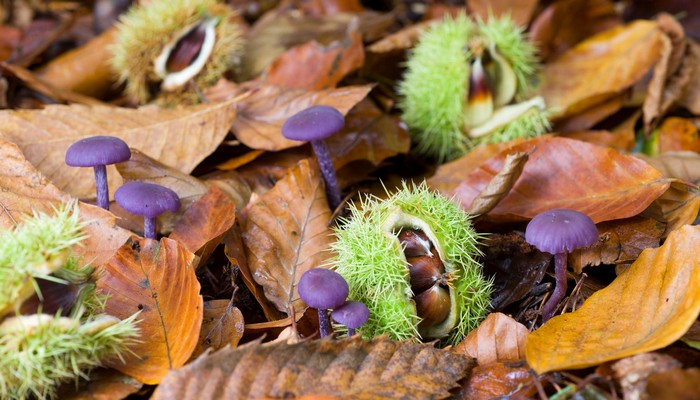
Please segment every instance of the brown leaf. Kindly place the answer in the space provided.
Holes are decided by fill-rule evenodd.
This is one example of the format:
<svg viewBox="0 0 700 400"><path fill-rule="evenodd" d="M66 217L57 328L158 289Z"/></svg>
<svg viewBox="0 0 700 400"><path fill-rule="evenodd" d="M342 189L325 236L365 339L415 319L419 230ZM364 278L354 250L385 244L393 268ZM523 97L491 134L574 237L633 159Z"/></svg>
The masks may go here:
<svg viewBox="0 0 700 400"><path fill-rule="evenodd" d="M181 367L189 358L197 343L202 322L202 298L199 294L200 285L191 266L195 256L177 242L164 237L159 241L132 237L103 268L96 286L100 292L109 295L105 309L106 313L124 319L140 311L138 326L140 330L139 343L130 347L131 353L124 355L124 362L112 360L107 365L136 378L145 384L157 384L172 369Z"/></svg>
<svg viewBox="0 0 700 400"><path fill-rule="evenodd" d="M266 84L298 89L315 90L334 88L345 76L361 67L364 62L364 50L361 33L357 30L357 21L349 25L347 35L327 44L322 44L315 40L291 48L273 61L266 69L263 75Z"/></svg>
<svg viewBox="0 0 700 400"><path fill-rule="evenodd" d="M202 327L197 345L190 359L194 359L208 349L217 350L229 345L233 348L237 346L244 333L244 320L241 311L233 305L232 301L220 299L204 302Z"/></svg>
<svg viewBox="0 0 700 400"><path fill-rule="evenodd" d="M625 399L643 399L646 391L647 381L650 375L660 372L681 367L681 363L672 357L668 355L657 353L647 353L636 355L622 359L612 364L611 368L618 384L622 388L623 394Z"/></svg>
<svg viewBox="0 0 700 400"><path fill-rule="evenodd" d="M262 86L238 105L238 117L234 123L232 129L237 138L249 148L276 151L302 145L303 142L288 140L281 135L281 126L287 118L306 108L315 105L328 105L336 108L344 115L367 95L371 89L371 84L361 86L349 86L337 89L332 89L317 91L308 91L300 89L286 89L274 86Z"/></svg>
<svg viewBox="0 0 700 400"><path fill-rule="evenodd" d="M652 157L639 153L634 154L634 156L644 160L662 173L667 177L680 179L689 182L700 184L700 153L693 151L671 151Z"/></svg>
<svg viewBox="0 0 700 400"><path fill-rule="evenodd" d="M672 180L670 187L645 210L641 215L646 217L650 217L664 224L666 228L662 237L666 237L670 232L695 221L700 211L700 191L696 185L681 181L676 180Z"/></svg>
<svg viewBox="0 0 700 400"><path fill-rule="evenodd" d="M72 198L57 188L41 173L34 168L24 157L17 145L0 139L0 187L4 188L0 192L0 227L6 229L14 227L21 220L35 212L52 213L52 206L58 206L58 202L67 202ZM81 219L89 222L82 230L87 237L80 246L74 247L74 254L86 261L90 261L93 266L98 267L105 263L130 236L130 232L118 227L114 217L110 212L95 206L79 203Z"/></svg>
<svg viewBox="0 0 700 400"><path fill-rule="evenodd" d="M512 152L513 146L523 142L521 139L509 142L503 143L490 144L477 147L460 158L439 166L436 172L427 182L432 189L437 190L444 194L452 193L460 184L468 174L477 168L487 160L496 155L504 151L508 151Z"/></svg>
<svg viewBox="0 0 700 400"><path fill-rule="evenodd" d="M518 361L525 358L525 341L529 332L527 328L516 321L511 317L501 313L490 313L476 329L472 331L452 350L476 359L478 365L489 365L497 362Z"/></svg>
<svg viewBox="0 0 700 400"><path fill-rule="evenodd" d="M466 212L472 215L481 215L487 213L497 206L500 201L508 194L520 176L529 157L529 153L518 152L507 155L502 168L487 185L474 199Z"/></svg>
<svg viewBox="0 0 700 400"><path fill-rule="evenodd" d="M698 392L698 382L700 382L700 368L690 368L688 369L674 368L666 371L654 373L648 377L646 388L646 392L649 398L656 400L665 400L688 399L697 398Z"/></svg>
<svg viewBox="0 0 700 400"><path fill-rule="evenodd" d="M463 400L490 400L504 397L514 399L532 398L537 392L534 384L535 379L531 373L529 368L524 362L508 363L498 363L478 366L473 369L468 379L455 398Z"/></svg>
<svg viewBox="0 0 700 400"><path fill-rule="evenodd" d="M110 49L116 40L117 28L112 28L97 36L82 46L53 59L38 71L40 77L46 82L54 87L94 97L100 97L114 87L115 75L109 62L112 55Z"/></svg>
<svg viewBox="0 0 700 400"><path fill-rule="evenodd" d="M661 42L663 35L656 22L648 21L636 21L627 25L614 28L592 37L572 48L555 61L544 66L542 73L545 78L539 91L548 106L557 111L553 117L559 118L575 114L610 98L639 81L659 59L661 50Z"/></svg>
<svg viewBox="0 0 700 400"><path fill-rule="evenodd" d="M56 397L65 400L120 400L139 391L144 385L137 380L113 369L99 369L89 373L89 380L83 379L76 382L71 382L61 385Z"/></svg>
<svg viewBox="0 0 700 400"><path fill-rule="evenodd" d="M670 233L663 246L653 249L646 249L629 269L622 273L608 286L589 297L577 311L553 317L539 329L531 333L527 338L526 353L528 364L538 373L557 370L594 366L603 362L663 348L681 337L697 318L700 310L700 267L696 250L700 247L700 227L687 225Z"/></svg>
<svg viewBox="0 0 700 400"><path fill-rule="evenodd" d="M357 337L343 340L312 340L290 345L279 343L265 345L255 342L233 349L223 349L210 355L202 357L185 367L170 373L157 389L153 396L154 400L175 398L204 400L221 398L238 399L269 397L296 397L309 394L337 396L346 399L441 398L449 396L448 390L456 385L472 366L469 358L444 350L437 349L429 345L395 341L382 337L366 340Z"/></svg>
<svg viewBox="0 0 700 400"><path fill-rule="evenodd" d="M585 131L579 131L571 132L561 135L563 137L586 142L602 146L610 147L616 150L624 153L632 150L636 144L634 135L632 131L613 132L605 130L589 130Z"/></svg>
<svg viewBox="0 0 700 400"><path fill-rule="evenodd" d="M676 90L680 90L683 94L677 104L686 108L695 114L700 114L700 44L689 40L686 54L683 60L683 64L679 73L678 83L675 85L671 81L668 87L672 87ZM687 80L682 78L684 74L687 76Z"/></svg>
<svg viewBox="0 0 700 400"><path fill-rule="evenodd" d="M507 154L514 151L531 152L520 178L507 196L487 216L493 219L514 221L531 218L543 211L554 208L570 208L585 213L596 222L631 217L642 211L668 188L670 182L649 165L633 157L621 154L612 149L574 140L548 136L543 136L522 143L489 159L466 177L453 193L461 204L470 204L478 194L502 168Z"/></svg>
<svg viewBox="0 0 700 400"><path fill-rule="evenodd" d="M376 54L387 53L399 50L406 50L412 48L419 40L422 33L433 25L441 21L438 19L431 19L406 26L400 30L383 38L367 47L367 51Z"/></svg>
<svg viewBox="0 0 700 400"><path fill-rule="evenodd" d="M230 198L215 185L212 185L200 199L187 209L170 235L171 239L179 241L192 253L197 253L204 261L221 241L224 233L233 227L235 220L236 206Z"/></svg>
<svg viewBox="0 0 700 400"><path fill-rule="evenodd" d="M94 172L88 168L76 168L67 166L64 161L67 148L77 140L94 135L109 135L121 138L131 147L141 150L145 154L181 171L188 173L207 156L216 149L228 131L236 115L237 100L233 99L228 102L175 109L163 109L152 106L143 107L136 110L112 107L90 107L78 105L64 106L48 106L41 111L27 110L0 111L0 130L4 139L18 144L27 158L58 187L78 197L94 197ZM109 186L117 188L113 166L108 166Z"/></svg>
<svg viewBox="0 0 700 400"><path fill-rule="evenodd" d="M644 249L658 246L666 226L650 218L634 217L622 220L604 222L597 225L600 237L598 243L591 247L574 251L568 257L568 267L580 274L585 266L596 266L602 264L631 264Z"/></svg>
<svg viewBox="0 0 700 400"><path fill-rule="evenodd" d="M553 131L560 133L565 133L567 137L578 138L575 136L569 135L572 131L589 129L590 128L614 114L627 104L630 100L631 95L629 91L625 91L620 94L612 97L604 101L575 114L556 121ZM632 148L634 145L634 140L632 140Z"/></svg>
<svg viewBox="0 0 700 400"><path fill-rule="evenodd" d="M538 44L539 57L544 61L555 59L567 50L590 36L612 28L620 24L621 20L618 13L610 0L563 0L551 4L538 15L532 23L530 30L530 38Z"/></svg>
<svg viewBox="0 0 700 400"><path fill-rule="evenodd" d="M326 198L322 179L316 166L310 166L309 160L302 160L298 165L288 171L288 175L276 183L272 189L260 197L253 200L240 213L243 240L249 267L256 282L263 287L266 296L276 307L279 311L288 313L292 305L299 314L304 310L305 306L298 296L296 285L302 274L310 269L320 267L327 263L332 254L329 250L333 237L328 225L331 215Z"/></svg>
<svg viewBox="0 0 700 400"><path fill-rule="evenodd" d="M527 26L538 4L539 0L472 0L467 2L467 6L470 16L487 20L493 16L497 17L501 17L505 15L509 16L517 25L525 27Z"/></svg>

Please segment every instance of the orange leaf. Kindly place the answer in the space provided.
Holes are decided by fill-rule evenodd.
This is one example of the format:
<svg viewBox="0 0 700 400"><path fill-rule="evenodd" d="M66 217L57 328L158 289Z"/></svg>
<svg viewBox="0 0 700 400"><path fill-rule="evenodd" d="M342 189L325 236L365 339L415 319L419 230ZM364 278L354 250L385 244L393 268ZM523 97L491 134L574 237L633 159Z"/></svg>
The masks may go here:
<svg viewBox="0 0 700 400"><path fill-rule="evenodd" d="M142 107L136 110L126 108L73 105L69 106L53 105L40 110L22 110L0 111L0 131L3 139L17 143L29 160L59 188L79 197L94 197L94 172L89 168L68 167L65 163L65 153L68 147L77 140L94 135L108 135L120 137L130 146L163 163L187 173L217 148L229 130L232 122L236 117L237 98L227 102L174 109L164 109L151 106ZM112 166L107 166L110 188L116 188L120 182Z"/></svg>
<svg viewBox="0 0 700 400"><path fill-rule="evenodd" d="M631 217L641 212L669 187L670 181L649 165L633 157L624 155L612 149L574 140L548 136L543 136L520 144L488 160L469 174L453 192L462 207L467 207L501 169L508 153L514 151L531 152L529 160L525 165L521 175L511 191L487 216L499 220L521 220L531 218L541 212L554 208L569 208L585 213L596 222Z"/></svg>
<svg viewBox="0 0 700 400"><path fill-rule="evenodd" d="M119 359L108 362L109 366L136 378L147 384L156 384L172 369L181 367L190 357L198 341L203 315L203 300L199 294L200 286L192 267L194 255L177 242L167 238L158 241L131 237L103 268L97 284L98 291L109 295L105 310L107 314L125 318L139 311L140 342L129 349L134 353L126 354L124 364Z"/></svg>
<svg viewBox="0 0 700 400"><path fill-rule="evenodd" d="M364 62L364 50L362 36L358 30L356 24L350 24L346 36L333 41L326 45L322 44L315 40L291 48L271 63L267 68L265 74L265 80L267 84L291 88L314 90L333 88L348 74L360 68Z"/></svg>
<svg viewBox="0 0 700 400"><path fill-rule="evenodd" d="M638 20L627 25L614 28L592 37L566 52L554 62L545 65L542 74L545 78L539 93L545 98L546 105L557 111L555 117L569 116L599 103L630 87L642 78L654 65L659 60L661 49L661 42L663 35L656 22Z"/></svg>
<svg viewBox="0 0 700 400"><path fill-rule="evenodd" d="M296 285L302 274L310 269L324 265L333 254L328 250L333 240L332 232L328 227L331 213L327 203L323 182L315 164L312 168L307 158L289 170L287 176L276 183L272 189L260 197L252 200L240 214L243 241L250 270L257 283L263 287L266 296L281 312L288 312L293 304L296 311L301 312L305 306L298 296Z"/></svg>
<svg viewBox="0 0 700 400"><path fill-rule="evenodd" d="M526 327L505 314L499 313L491 313L486 318L476 329L472 331L452 350L477 359L477 365L488 365L498 362L517 361L525 358L525 341L529 331Z"/></svg>
<svg viewBox="0 0 700 400"><path fill-rule="evenodd" d="M152 399L206 400L211 399L255 399L267 396L275 398L289 398L312 394L317 396L305 398L326 398L321 396L330 395L345 399L435 399L449 397L448 390L457 385L457 381L466 375L473 365L470 358L424 344L420 344L409 341L398 342L382 337L366 340L357 337L348 339L309 340L294 344L284 342L263 344L254 342L233 349L227 348L200 358L180 369L170 372L156 390Z"/></svg>
<svg viewBox="0 0 700 400"><path fill-rule="evenodd" d="M362 86L349 86L337 89L329 89L317 91L308 91L301 89L287 89L275 86L263 86L242 101L238 107L238 118L234 121L232 129L238 139L249 148L276 151L301 145L305 143L284 138L281 133L282 124L291 116L304 109L314 105L328 105L336 108L345 115L371 91L372 85L364 85Z"/></svg>
<svg viewBox="0 0 700 400"><path fill-rule="evenodd" d="M555 370L590 367L608 361L665 347L681 337L698 317L700 310L700 261L697 250L700 246L700 227L687 225L670 234L662 247L643 251L635 263L627 270L621 274L607 287L595 293L575 312L556 316L528 336L526 346L526 357L530 366L539 373Z"/></svg>
<svg viewBox="0 0 700 400"><path fill-rule="evenodd" d="M533 377L529 368L524 362L510 363L499 363L478 366L473 369L467 380L455 398L461 400L489 400L502 398L517 399L536 398L532 397L537 393Z"/></svg>

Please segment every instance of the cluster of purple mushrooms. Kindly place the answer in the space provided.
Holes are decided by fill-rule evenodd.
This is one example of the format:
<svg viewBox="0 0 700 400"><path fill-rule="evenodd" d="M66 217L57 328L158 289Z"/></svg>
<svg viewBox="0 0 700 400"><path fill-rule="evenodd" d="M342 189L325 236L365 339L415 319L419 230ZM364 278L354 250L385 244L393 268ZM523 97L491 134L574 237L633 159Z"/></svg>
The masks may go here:
<svg viewBox="0 0 700 400"><path fill-rule="evenodd" d="M527 225L525 236L526 241L541 251L553 254L555 263L555 289L542 308L543 323L552 318L565 294L567 285L566 276L567 254L577 249L591 246L598 241L598 231L593 221L583 213L568 209L553 209L537 215ZM301 298L308 306L318 309L321 338L329 335L332 330L328 316L328 310L332 309L332 319L348 327L348 337L368 320L369 312L364 304L347 300L349 289L344 279L332 270L317 268L306 272L299 281L298 290ZM282 127L282 134L286 139L310 142L323 176L329 205L333 210L341 204L341 196L334 167L324 139L343 129L345 122L343 114L332 106L318 105L307 108L287 119ZM94 167L97 205L109 210L109 193L105 166L130 160L131 151L125 142L118 138L109 136L94 136L77 141L67 150L65 160L68 165L78 167ZM180 199L174 191L156 184L135 181L126 183L116 190L113 198L124 210L144 217L144 237L156 240L156 218L165 211L177 212L181 206Z"/></svg>

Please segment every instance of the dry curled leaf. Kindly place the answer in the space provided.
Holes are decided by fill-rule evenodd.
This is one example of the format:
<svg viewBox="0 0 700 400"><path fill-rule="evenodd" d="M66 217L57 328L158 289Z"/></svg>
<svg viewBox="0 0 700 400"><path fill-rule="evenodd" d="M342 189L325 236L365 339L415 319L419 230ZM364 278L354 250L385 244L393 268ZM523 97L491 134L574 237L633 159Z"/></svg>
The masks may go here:
<svg viewBox="0 0 700 400"><path fill-rule="evenodd" d="M652 374L678 368L682 365L679 361L668 355L659 353L649 353L639 354L616 361L610 367L613 372L613 376L622 390L625 399L647 399L645 395L647 384L647 380Z"/></svg>
<svg viewBox="0 0 700 400"><path fill-rule="evenodd" d="M632 266L621 274L607 287L596 292L575 312L556 316L528 336L526 350L527 363L538 373L564 369L581 368L597 365L603 362L663 348L681 337L698 317L700 305L700 262L697 251L700 246L700 227L687 225L670 234L662 247L644 250Z"/></svg>
<svg viewBox="0 0 700 400"><path fill-rule="evenodd" d="M640 153L633 155L647 162L666 176L671 178L675 178L696 184L700 184L700 153L693 151L671 151L653 157L647 156Z"/></svg>
<svg viewBox="0 0 700 400"><path fill-rule="evenodd" d="M63 384L59 389L57 397L63 400L120 400L139 391L144 385L137 380L113 369L99 369L91 372L88 379L82 379L77 382L71 382Z"/></svg>
<svg viewBox="0 0 700 400"><path fill-rule="evenodd" d="M696 219L700 211L700 188L696 185L687 182L676 180L670 180L670 186L663 194L651 203L641 215L655 219L665 225L665 230L662 237L666 237L671 232L687 224L692 224Z"/></svg>
<svg viewBox="0 0 700 400"><path fill-rule="evenodd" d="M556 60L544 66L542 73L545 78L539 92L544 98L547 105L556 111L553 117L560 118L575 114L604 101L636 83L650 70L659 59L663 34L655 22L639 20L627 25L614 28L594 36L579 44L566 52Z"/></svg>
<svg viewBox="0 0 700 400"><path fill-rule="evenodd" d="M203 307L203 321L197 346L191 356L192 360L208 349L217 350L229 345L235 348L243 335L245 327L243 316L240 310L229 300L217 299L204 302Z"/></svg>
<svg viewBox="0 0 700 400"><path fill-rule="evenodd" d="M92 169L70 167L65 164L65 153L68 147L77 140L96 135L109 135L121 138L131 147L141 150L145 154L183 172L188 173L207 156L216 149L227 133L236 115L237 98L227 102L174 109L164 109L153 106L146 106L136 110L112 107L91 107L79 105L61 106L48 106L42 110L22 110L0 111L0 130L4 139L16 143L22 150L27 158L31 162L59 188L79 197L94 197L94 181ZM108 184L116 189L119 182L112 166L108 166Z"/></svg>
<svg viewBox="0 0 700 400"><path fill-rule="evenodd" d="M700 368L690 368L686 369L678 368L674 368L666 371L655 373L649 376L646 387L646 391L649 398L656 400L666 400L691 399L698 395L698 382L700 382Z"/></svg>
<svg viewBox="0 0 700 400"><path fill-rule="evenodd" d="M478 365L484 366L498 362L517 361L524 359L525 355L525 341L529 331L525 326L517 322L511 317L501 313L490 313L477 328L469 333L452 351L467 355L476 359Z"/></svg>
<svg viewBox="0 0 700 400"><path fill-rule="evenodd" d="M585 213L596 222L631 217L642 211L669 187L670 181L649 165L633 157L621 154L612 149L574 140L548 136L542 136L522 143L489 159L467 175L453 193L463 206L470 203L502 168L508 153L513 151L530 152L529 160L525 165L520 177L506 197L488 214L488 218L503 220L521 220L531 218L541 212L554 208L570 208Z"/></svg>
<svg viewBox="0 0 700 400"><path fill-rule="evenodd" d="M459 393L454 397L461 400L490 400L503 398L516 399L532 398L537 393L535 383L536 377L533 376L529 367L524 362L502 363L498 362L493 364L476 366L472 371L468 379L463 383Z"/></svg>
<svg viewBox="0 0 700 400"><path fill-rule="evenodd" d="M131 353L124 354L124 362L118 359L109 361L107 365L131 376L146 384L156 384L172 369L181 367L189 358L197 343L202 322L202 298L199 293L200 287L192 267L194 255L173 239L163 238L159 241L131 237L103 268L97 286L99 291L109 296L105 309L106 313L124 319L140 311L138 318L139 338L140 342L130 347Z"/></svg>
<svg viewBox="0 0 700 400"><path fill-rule="evenodd" d="M201 357L187 366L171 372L162 382L153 395L154 400L177 398L184 400L234 399L296 397L313 394L325 396L331 395L346 399L365 399L426 398L436 399L449 397L448 390L456 386L458 380L465 376L471 366L469 358L425 344L393 341L385 337L364 340L357 337L349 339L308 340L300 343L289 345L284 342L264 345L255 342L233 349L223 349L215 353Z"/></svg>
<svg viewBox="0 0 700 400"><path fill-rule="evenodd" d="M326 264L332 254L329 250L333 237L328 225L331 215L327 202L322 179L317 168L306 159L301 161L294 167L290 169L285 177L276 183L272 189L258 198L252 199L249 205L241 211L240 216L243 240L249 267L256 282L263 287L266 297L282 312L288 312L292 306L299 313L306 307L298 297L296 285L302 274L308 270Z"/></svg>
<svg viewBox="0 0 700 400"><path fill-rule="evenodd" d="M508 194L520 176L529 157L529 153L517 152L512 154L508 154L501 169L481 192L474 199L471 204L467 209L466 212L472 215L481 215L487 213L497 206L500 201Z"/></svg>

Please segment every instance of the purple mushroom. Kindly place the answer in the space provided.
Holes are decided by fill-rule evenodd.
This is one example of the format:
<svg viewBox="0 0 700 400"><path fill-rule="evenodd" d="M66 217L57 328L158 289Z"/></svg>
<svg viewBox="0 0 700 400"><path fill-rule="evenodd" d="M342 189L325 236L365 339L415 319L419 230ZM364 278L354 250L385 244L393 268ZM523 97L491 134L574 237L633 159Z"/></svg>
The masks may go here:
<svg viewBox="0 0 700 400"><path fill-rule="evenodd" d="M527 224L525 236L526 241L541 251L553 254L555 262L555 288L551 296L543 307L542 313L543 323L552 317L559 303L565 295L567 286L566 276L567 254L577 249L591 246L598 241L598 231L593 221L586 215L577 211L568 209L553 209L538 214Z"/></svg>
<svg viewBox="0 0 700 400"><path fill-rule="evenodd" d="M331 314L332 319L337 322L344 325L348 328L348 337L354 336L356 329L360 327L366 323L369 317L370 313L367 307L363 303L355 301L349 301L339 307L334 309Z"/></svg>
<svg viewBox="0 0 700 400"><path fill-rule="evenodd" d="M116 137L106 136L95 136L79 140L71 145L66 152L65 161L67 165L77 167L93 167L96 184L96 189L97 205L104 209L109 209L109 192L106 173L106 165L127 161L131 156L130 149L124 141Z"/></svg>
<svg viewBox="0 0 700 400"><path fill-rule="evenodd" d="M325 181L326 193L330 206L333 210L341 203L341 197L335 170L327 147L324 139L339 131L344 127L345 119L342 113L333 107L322 105L316 105L308 108L288 118L282 126L282 135L287 139L310 142L319 164Z"/></svg>
<svg viewBox="0 0 700 400"><path fill-rule="evenodd" d="M122 208L131 213L144 217L144 237L152 239L156 239L156 217L166 211L177 212L180 208L181 204L178 195L173 191L165 187L155 184L140 182L128 182L117 189L114 196L116 201Z"/></svg>
<svg viewBox="0 0 700 400"><path fill-rule="evenodd" d="M330 321L328 315L328 309L333 309L344 304L349 293L349 288L347 283L341 275L334 271L322 268L317 268L306 271L300 278L298 284L298 292L300 297L309 307L317 309L318 313L320 336L325 337L331 333Z"/></svg>

